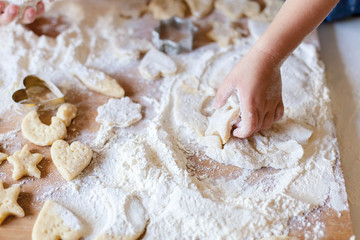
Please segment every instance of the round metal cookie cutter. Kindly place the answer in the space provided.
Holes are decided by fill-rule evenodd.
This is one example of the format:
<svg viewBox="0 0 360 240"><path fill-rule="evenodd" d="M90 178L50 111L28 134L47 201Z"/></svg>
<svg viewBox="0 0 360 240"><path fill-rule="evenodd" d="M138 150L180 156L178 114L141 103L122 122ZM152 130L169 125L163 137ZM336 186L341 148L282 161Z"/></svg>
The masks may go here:
<svg viewBox="0 0 360 240"><path fill-rule="evenodd" d="M193 43L194 35L199 29L194 25L190 19L184 19L177 17L173 17L167 20L161 20L158 27L155 28L152 32L152 41L155 46L160 50L168 54L177 54L183 51L191 51L193 47ZM177 31L181 31L181 37L179 40L175 41L171 39L171 34L173 34ZM169 33L164 35L164 31L169 31Z"/></svg>

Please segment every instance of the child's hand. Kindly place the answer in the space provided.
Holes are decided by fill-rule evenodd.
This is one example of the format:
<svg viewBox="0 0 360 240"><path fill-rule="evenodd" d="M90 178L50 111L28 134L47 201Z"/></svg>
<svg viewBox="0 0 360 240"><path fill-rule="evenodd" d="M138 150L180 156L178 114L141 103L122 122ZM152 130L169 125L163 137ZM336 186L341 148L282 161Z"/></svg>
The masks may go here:
<svg viewBox="0 0 360 240"><path fill-rule="evenodd" d="M3 26L8 24L15 20L19 13L19 7L15 5L9 5L5 8L5 3L2 1L0 1L0 26ZM38 17L44 13L44 9L45 9L43 1L39 1L36 6L36 9L29 7L25 10L23 16L21 17L21 21L23 24L27 24L31 23Z"/></svg>
<svg viewBox="0 0 360 240"><path fill-rule="evenodd" d="M244 56L241 60L232 70L221 85L217 92L215 107L219 108L223 106L226 102L229 96L236 90L239 98L241 111L241 118L239 122L235 124L236 128L233 133L233 135L240 138L244 138L248 137L262 129L266 129L270 128L273 122L278 120L283 116L284 110L282 99L282 87L280 69L280 65L272 56L253 47L248 54Z"/></svg>

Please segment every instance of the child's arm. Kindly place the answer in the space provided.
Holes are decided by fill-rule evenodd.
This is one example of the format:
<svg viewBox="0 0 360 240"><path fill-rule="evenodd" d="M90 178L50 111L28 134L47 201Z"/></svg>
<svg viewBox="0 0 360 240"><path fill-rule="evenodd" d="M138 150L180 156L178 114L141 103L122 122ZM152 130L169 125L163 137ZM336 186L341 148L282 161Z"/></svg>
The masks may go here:
<svg viewBox="0 0 360 240"><path fill-rule="evenodd" d="M272 23L267 30L258 40L252 48L231 71L221 85L217 93L215 106L218 108L224 105L233 91L237 90L240 102L241 112L241 120L236 125L233 135L240 138L246 138L262 129L270 128L273 122L279 120L282 116L284 111L284 107L282 102L280 66L291 53L301 42L306 36L310 33L322 22L340 0L287 0Z"/></svg>
<svg viewBox="0 0 360 240"><path fill-rule="evenodd" d="M10 5L6 7L5 8L5 3L2 1L0 1L0 26L6 25L10 23L14 20L15 20L19 13L19 7L15 5ZM21 17L21 21L23 24L27 24L32 23L35 19L37 17L43 14L44 12L44 3L41 1L39 1L36 6L36 9L29 7L25 10L23 16Z"/></svg>

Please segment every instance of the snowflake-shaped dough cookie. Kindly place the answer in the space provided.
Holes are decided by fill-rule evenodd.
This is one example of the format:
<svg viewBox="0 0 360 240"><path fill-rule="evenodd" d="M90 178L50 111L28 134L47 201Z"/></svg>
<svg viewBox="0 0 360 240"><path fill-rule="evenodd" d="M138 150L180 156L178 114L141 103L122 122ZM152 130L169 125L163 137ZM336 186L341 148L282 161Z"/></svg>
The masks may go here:
<svg viewBox="0 0 360 240"><path fill-rule="evenodd" d="M18 186L13 186L9 188L5 189L4 190L3 184L4 183L0 182L0 224L3 222L6 217L10 215L14 215L18 217L24 217L24 212L22 208L18 205L17 200L18 196L20 192L20 187Z"/></svg>
<svg viewBox="0 0 360 240"><path fill-rule="evenodd" d="M38 169L36 165L42 160L43 156L40 154L34 153L36 154L32 154L29 149L28 145L26 145L21 149L23 150L16 151L12 156L8 157L8 160L10 164L14 167L12 176L14 180L17 180L26 175L29 176L33 176L37 178L40 178L41 173L39 169Z"/></svg>

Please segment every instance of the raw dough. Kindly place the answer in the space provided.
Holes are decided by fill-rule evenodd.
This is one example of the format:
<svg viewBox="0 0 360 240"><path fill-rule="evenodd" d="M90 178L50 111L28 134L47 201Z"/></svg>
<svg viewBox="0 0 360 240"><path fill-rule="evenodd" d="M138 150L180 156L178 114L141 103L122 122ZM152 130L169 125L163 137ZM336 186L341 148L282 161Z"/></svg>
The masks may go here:
<svg viewBox="0 0 360 240"><path fill-rule="evenodd" d="M129 97L125 97L121 99L110 99L107 103L103 105L98 108L98 115L96 121L102 124L112 126L123 127L127 127L142 119L141 110L141 105L133 102L131 100Z"/></svg>
<svg viewBox="0 0 360 240"><path fill-rule="evenodd" d="M8 157L8 161L12 166L13 164L13 174L12 176L14 180L17 180L26 175L27 176L32 176L38 178L40 178L41 173L40 170L35 166L42 160L43 156L43 155L37 153L33 154L31 153L29 148L27 144L23 146L22 150L16 151L13 155Z"/></svg>
<svg viewBox="0 0 360 240"><path fill-rule="evenodd" d="M188 10L186 5L183 0L152 0L150 4L149 5L149 10L153 15L155 19L161 20L165 20L175 16L182 18L186 17L187 10Z"/></svg>
<svg viewBox="0 0 360 240"><path fill-rule="evenodd" d="M220 46L221 47L226 47L231 44L235 43L236 41L240 41L243 35L247 35L247 31L246 31L239 26L237 26L237 23L231 22L213 22L213 27L211 31L207 33L207 36L211 39L217 42Z"/></svg>
<svg viewBox="0 0 360 240"><path fill-rule="evenodd" d="M168 76L172 75L176 73L177 69L176 63L168 56L162 52L154 48L147 52L147 53L141 61L139 66L138 69L141 75L146 79L150 80L154 80L158 78L162 75L164 76Z"/></svg>
<svg viewBox="0 0 360 240"><path fill-rule="evenodd" d="M134 0L128 1L130 0L119 1L119 8L117 9L120 13L120 16L127 18L139 18L142 14L146 12L149 0Z"/></svg>
<svg viewBox="0 0 360 240"><path fill-rule="evenodd" d="M99 240L134 240L138 239L140 235L144 232L147 222L146 212L141 202L137 197L133 195L129 195L124 192L119 188L108 188L102 191L103 195L105 196L110 205L108 209L111 209L110 216L106 220L104 224L104 230L94 239Z"/></svg>
<svg viewBox="0 0 360 240"><path fill-rule="evenodd" d="M4 190L3 184L0 180L0 224L3 224L2 223L6 217L10 215L14 215L18 217L24 217L25 215L23 209L19 206L17 202L18 196L20 192L20 187L18 186L13 186L9 188L5 189Z"/></svg>
<svg viewBox="0 0 360 240"><path fill-rule="evenodd" d="M65 180L69 181L73 179L78 176L83 169L87 167L91 160L93 155L91 148L85 145L78 141L74 142L70 145L66 142L62 140L58 140L52 145L51 150L51 156L54 163L56 167Z"/></svg>
<svg viewBox="0 0 360 240"><path fill-rule="evenodd" d="M37 145L46 146L50 145L57 140L66 138L67 132L65 123L57 117L52 117L51 125L47 125L42 123L37 112L35 111L30 111L25 117L22 121L21 127L23 136L31 142Z"/></svg>
<svg viewBox="0 0 360 240"><path fill-rule="evenodd" d="M125 37L119 37L114 39L112 43L115 50L116 55L120 58L122 58L139 59L141 55L143 55L150 50L153 46L148 40L144 39L136 38L132 38L128 36Z"/></svg>
<svg viewBox="0 0 360 240"><path fill-rule="evenodd" d="M216 135L220 137L222 144L225 144L229 139L231 135L231 131L232 127L237 121L240 115L240 108L238 100L236 95L232 95L224 106L216 110L213 115L209 117L209 124L207 129L205 133L206 136L212 135Z"/></svg>
<svg viewBox="0 0 360 240"><path fill-rule="evenodd" d="M258 16L254 17L254 19L262 21L271 22L275 17L284 3L284 1L282 0L264 0L265 6L265 7Z"/></svg>
<svg viewBox="0 0 360 240"><path fill-rule="evenodd" d="M215 4L215 8L221 11L225 16L231 20L236 20L240 18L245 16L248 17L252 17L258 15L260 12L260 6L258 2L249 0L236 0L238 1L230 0L216 0Z"/></svg>
<svg viewBox="0 0 360 240"><path fill-rule="evenodd" d="M189 7L192 15L193 16L198 19L201 18L205 17L207 15L213 10L214 6L214 0L185 0L185 1Z"/></svg>
<svg viewBox="0 0 360 240"><path fill-rule="evenodd" d="M62 119L67 127L70 125L72 120L76 117L77 112L77 108L75 105L68 103L63 103L58 109L56 116L57 117L60 119Z"/></svg>
<svg viewBox="0 0 360 240"><path fill-rule="evenodd" d="M79 219L70 211L59 204L51 200L47 200L44 205L38 216L32 231L32 240L52 240L56 239L69 240L75 240L80 239L83 235L83 228L81 223Z"/></svg>
<svg viewBox="0 0 360 240"><path fill-rule="evenodd" d="M1 153L0 151L0 163L5 160L7 159L8 155L4 153Z"/></svg>
<svg viewBox="0 0 360 240"><path fill-rule="evenodd" d="M103 72L96 70L92 68L88 68L83 66L79 66L74 73L74 75L78 77L83 84L91 90L112 97L117 98L121 98L125 95L125 91L124 90L117 81Z"/></svg>

